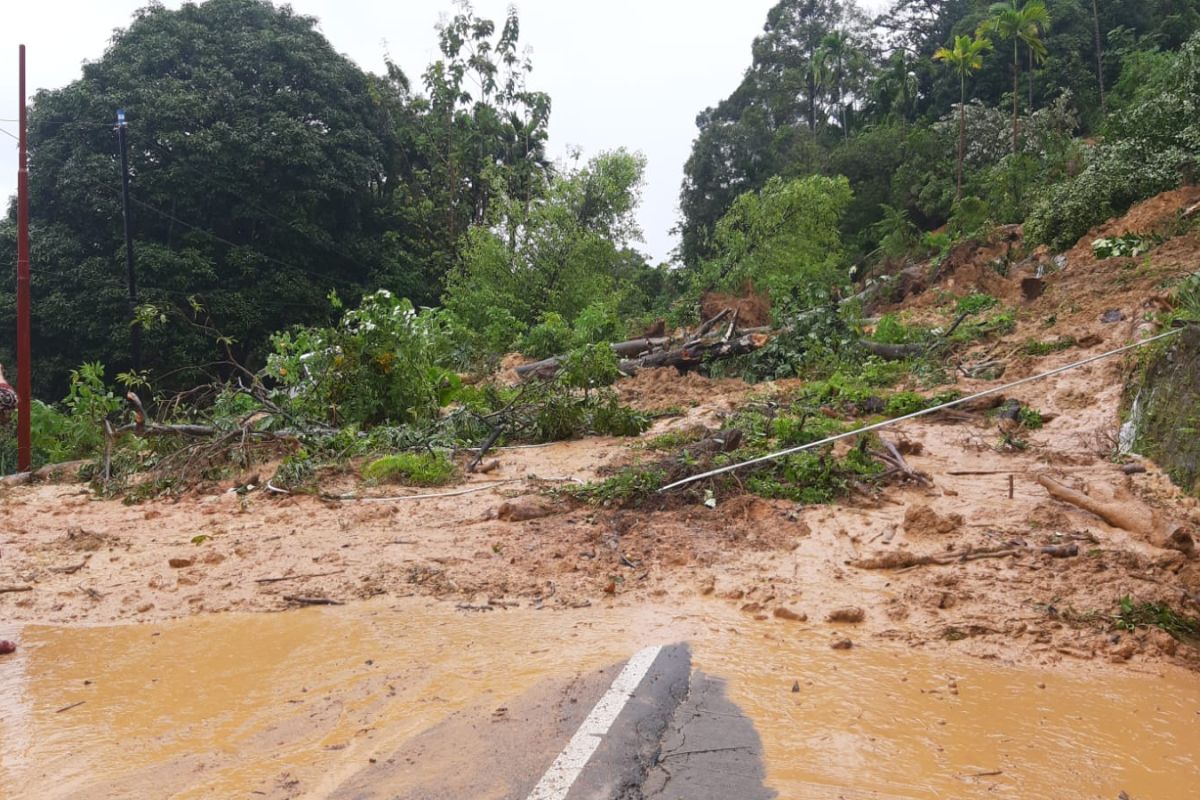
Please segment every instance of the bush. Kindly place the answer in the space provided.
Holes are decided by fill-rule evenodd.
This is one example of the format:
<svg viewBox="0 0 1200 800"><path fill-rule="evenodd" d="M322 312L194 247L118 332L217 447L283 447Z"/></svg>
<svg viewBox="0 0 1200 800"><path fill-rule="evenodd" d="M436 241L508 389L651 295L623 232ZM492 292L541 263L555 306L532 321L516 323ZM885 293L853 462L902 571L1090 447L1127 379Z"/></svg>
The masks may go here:
<svg viewBox="0 0 1200 800"><path fill-rule="evenodd" d="M557 312L547 312L541 316L540 322L529 330L522 340L521 347L522 353L536 359L545 359L564 353L571 347L573 340L573 333L563 318Z"/></svg>
<svg viewBox="0 0 1200 800"><path fill-rule="evenodd" d="M382 457L368 464L362 471L364 479L377 483L392 482L415 486L441 486L452 482L458 475L457 467L445 457L439 454L427 452L419 453L403 453Z"/></svg>
<svg viewBox="0 0 1200 800"><path fill-rule="evenodd" d="M275 392L275 402L299 416L340 424L371 424L387 421L405 423L432 419L441 407L453 399L461 384L456 374L438 364L451 360L452 347L445 314L429 310L416 311L409 301L382 290L364 298L359 308L346 313L338 326L327 328L300 328L272 337L275 352L269 356L266 374L282 384L282 390Z"/></svg>

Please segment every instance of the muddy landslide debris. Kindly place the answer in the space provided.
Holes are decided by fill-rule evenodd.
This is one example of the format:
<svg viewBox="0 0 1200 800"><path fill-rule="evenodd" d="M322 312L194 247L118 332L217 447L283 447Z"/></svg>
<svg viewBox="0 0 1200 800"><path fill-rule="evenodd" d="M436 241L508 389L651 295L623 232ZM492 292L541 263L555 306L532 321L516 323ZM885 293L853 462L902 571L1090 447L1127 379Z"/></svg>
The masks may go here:
<svg viewBox="0 0 1200 800"><path fill-rule="evenodd" d="M910 505L906 511L903 522L904 530L910 534L924 534L947 535L954 533L964 525L964 520L961 514L954 513L944 516L938 514L927 505L921 504Z"/></svg>

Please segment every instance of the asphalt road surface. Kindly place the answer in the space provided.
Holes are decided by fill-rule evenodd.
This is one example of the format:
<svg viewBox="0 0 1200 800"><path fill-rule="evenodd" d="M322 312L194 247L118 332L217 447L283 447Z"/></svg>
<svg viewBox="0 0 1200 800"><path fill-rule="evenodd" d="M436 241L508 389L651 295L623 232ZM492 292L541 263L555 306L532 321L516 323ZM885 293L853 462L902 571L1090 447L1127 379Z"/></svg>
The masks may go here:
<svg viewBox="0 0 1200 800"><path fill-rule="evenodd" d="M461 711L407 743L392 756L369 765L340 788L332 797L347 800L635 800L767 800L778 795L765 787L761 743L751 721L726 697L722 679L692 670L688 646L679 644L640 650L626 662L560 682L544 682L514 702L495 708L479 707Z"/></svg>

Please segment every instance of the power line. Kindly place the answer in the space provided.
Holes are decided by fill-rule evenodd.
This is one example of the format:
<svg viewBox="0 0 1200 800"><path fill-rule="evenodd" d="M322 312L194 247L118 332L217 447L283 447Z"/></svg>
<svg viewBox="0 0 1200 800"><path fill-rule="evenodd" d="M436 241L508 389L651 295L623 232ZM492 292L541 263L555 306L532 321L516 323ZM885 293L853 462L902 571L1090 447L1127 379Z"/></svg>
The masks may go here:
<svg viewBox="0 0 1200 800"><path fill-rule="evenodd" d="M677 481L662 487L657 491L665 492L698 481L764 462L775 460L819 447L847 438L927 415L1032 382L1056 375L1135 349L1180 333L1182 329L1174 329L1150 338L1042 373L1015 381L926 409L899 417L859 428L855 430L810 443L723 467Z"/></svg>

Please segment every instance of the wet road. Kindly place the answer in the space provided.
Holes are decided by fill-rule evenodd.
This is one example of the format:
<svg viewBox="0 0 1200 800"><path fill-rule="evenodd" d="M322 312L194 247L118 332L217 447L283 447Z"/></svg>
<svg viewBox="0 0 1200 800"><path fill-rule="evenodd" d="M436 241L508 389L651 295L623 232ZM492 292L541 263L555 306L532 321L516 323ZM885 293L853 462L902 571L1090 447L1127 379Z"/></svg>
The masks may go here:
<svg viewBox="0 0 1200 800"><path fill-rule="evenodd" d="M1200 783L1200 685L1196 675L1164 668L1161 674L1066 662L1049 667L1020 668L867 640L848 651L830 650L828 626L753 620L720 602L478 614L416 599L274 615L199 616L170 623L108 627L0 626L0 638L19 640L18 653L0 658L0 798L45 800L383 798L546 798L802 798L862 800L987 800L998 797L1110 800L1124 791L1135 800L1179 800Z"/></svg>

